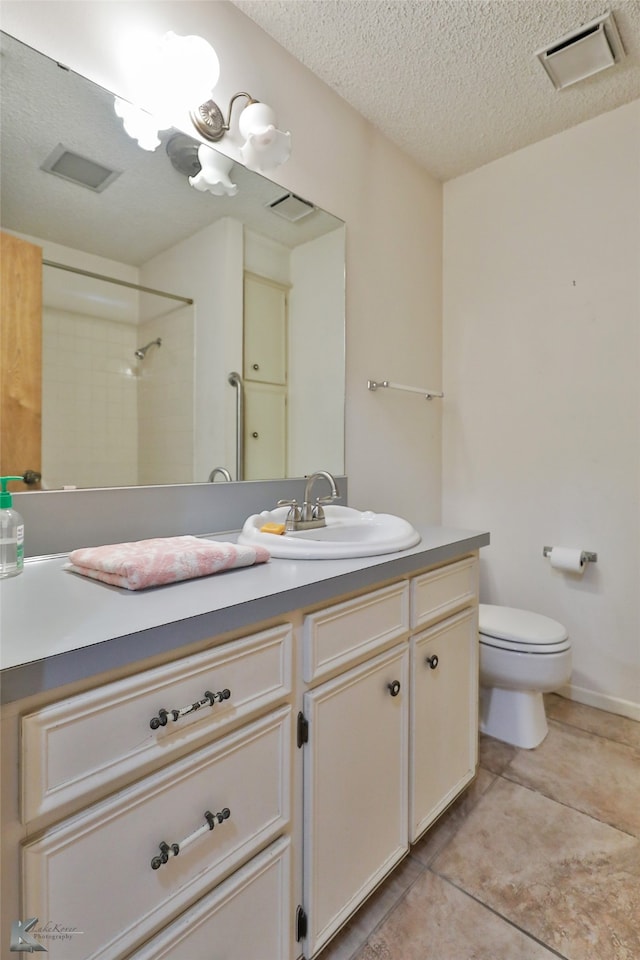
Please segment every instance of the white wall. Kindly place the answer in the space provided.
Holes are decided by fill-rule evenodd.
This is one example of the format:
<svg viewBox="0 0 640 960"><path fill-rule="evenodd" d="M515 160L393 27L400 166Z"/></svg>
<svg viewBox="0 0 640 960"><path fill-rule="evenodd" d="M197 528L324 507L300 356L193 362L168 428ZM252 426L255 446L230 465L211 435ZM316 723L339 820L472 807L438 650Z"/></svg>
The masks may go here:
<svg viewBox="0 0 640 960"><path fill-rule="evenodd" d="M238 344L241 358L241 332L234 335L238 343L230 345L228 341L234 331L242 331L242 223L230 218L224 218L197 232L144 264L140 272L141 282L149 287L166 286L181 293L186 290L195 303L188 313L195 318L190 331L184 321L187 314L180 310L180 326L172 340L175 350L180 345L180 362L176 372L182 380L181 398L175 412L179 415L179 422L174 418L175 431L188 435L193 463L189 479L204 483L215 466L226 466L235 477L235 392L227 381L228 371L237 368Z"/></svg>
<svg viewBox="0 0 640 960"><path fill-rule="evenodd" d="M289 476L303 476L323 468L337 475L343 471L344 436L336 426L344 421L344 232L341 228L294 249L291 254L291 289L289 299L289 385L288 406Z"/></svg>
<svg viewBox="0 0 640 960"><path fill-rule="evenodd" d="M221 61L221 77L215 95L225 106L236 91L246 90L275 106L281 126L292 132L293 157L273 175L280 184L337 215L347 223L347 361L346 462L351 502L359 507L401 513L414 521L437 522L440 515L441 405L412 396L368 392L366 379L387 379L434 388L441 384L441 186L381 135L372 126L229 3L170 0L163 2L78 2L2 0L2 29L125 97L128 91L123 49L138 28L158 36L167 31L201 34L215 46ZM237 146L227 137L219 146L237 157Z"/></svg>
<svg viewBox="0 0 640 960"><path fill-rule="evenodd" d="M137 329L137 346L145 345L160 337L162 345L150 347L144 358L136 363L138 391L138 484L190 483L194 481L194 307L165 300L160 310L157 296L141 295L142 316L146 308L153 307Z"/></svg>
<svg viewBox="0 0 640 960"><path fill-rule="evenodd" d="M481 597L487 601L535 609L566 624L573 642L574 670L570 692L576 699L640 718L640 100L453 180L445 185L444 256L444 386L447 396L444 421L443 517L446 523L490 529L492 546L482 551ZM553 570L541 553L544 545L574 546L597 552L599 560L580 578Z"/></svg>

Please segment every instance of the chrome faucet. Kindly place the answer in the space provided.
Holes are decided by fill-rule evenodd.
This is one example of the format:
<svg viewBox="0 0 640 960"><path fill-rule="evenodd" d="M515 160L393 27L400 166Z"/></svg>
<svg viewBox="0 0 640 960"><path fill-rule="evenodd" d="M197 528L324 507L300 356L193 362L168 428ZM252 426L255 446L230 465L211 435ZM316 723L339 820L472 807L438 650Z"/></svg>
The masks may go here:
<svg viewBox="0 0 640 960"><path fill-rule="evenodd" d="M226 468L222 467L215 467L211 472L208 478L208 482L214 482L217 474L221 474L224 480L231 482L232 478L230 472Z"/></svg>
<svg viewBox="0 0 640 960"><path fill-rule="evenodd" d="M321 504L331 502L340 497L334 477L328 471L317 471L309 476L305 485L304 500L302 511L302 521L307 522L315 520L321 520L324 526L325 522L324 512ZM311 499L311 493L316 480L324 477L329 483L331 490L330 496L321 497L316 498L316 503L312 506Z"/></svg>
<svg viewBox="0 0 640 960"><path fill-rule="evenodd" d="M304 502L301 508L295 500L278 500L278 506L286 505L290 507L285 523L285 532L317 528L326 526L326 520L322 504L331 502L340 497L336 482L333 476L328 471L317 471L307 477L304 495ZM315 504L311 502L312 490L316 480L321 478L326 479L330 485L331 491L329 495L316 498Z"/></svg>

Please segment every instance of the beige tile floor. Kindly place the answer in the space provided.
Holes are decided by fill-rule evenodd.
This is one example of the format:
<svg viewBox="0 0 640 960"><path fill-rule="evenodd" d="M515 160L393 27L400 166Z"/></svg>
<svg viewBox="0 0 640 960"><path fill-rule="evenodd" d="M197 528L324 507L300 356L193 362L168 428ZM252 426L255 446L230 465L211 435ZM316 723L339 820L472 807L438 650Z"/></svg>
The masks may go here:
<svg viewBox="0 0 640 960"><path fill-rule="evenodd" d="M536 750L522 750L483 736L480 743L480 769L475 782L412 849L409 855L322 953L318 960L604 960L640 960L640 724L551 695L546 698L550 734Z"/></svg>

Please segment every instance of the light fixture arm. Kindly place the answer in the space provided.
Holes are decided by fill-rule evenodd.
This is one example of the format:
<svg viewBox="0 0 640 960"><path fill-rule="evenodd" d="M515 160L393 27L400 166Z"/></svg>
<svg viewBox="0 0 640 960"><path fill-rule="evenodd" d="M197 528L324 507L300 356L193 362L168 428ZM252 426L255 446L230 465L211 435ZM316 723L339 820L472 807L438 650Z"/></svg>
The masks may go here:
<svg viewBox="0 0 640 960"><path fill-rule="evenodd" d="M238 98L245 98L249 101L246 106L259 102L246 92L239 92L232 97L229 104L227 119L225 123L222 112L215 101L209 100L202 104L195 110L190 112L190 117L199 134L205 139L212 142L218 142L230 128L233 105Z"/></svg>

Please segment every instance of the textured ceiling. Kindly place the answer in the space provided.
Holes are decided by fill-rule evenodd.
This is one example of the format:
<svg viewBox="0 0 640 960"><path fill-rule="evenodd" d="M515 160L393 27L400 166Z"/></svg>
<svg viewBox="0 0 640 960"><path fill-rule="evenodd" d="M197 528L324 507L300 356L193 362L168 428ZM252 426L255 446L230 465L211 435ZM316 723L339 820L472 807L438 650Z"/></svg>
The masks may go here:
<svg viewBox="0 0 640 960"><path fill-rule="evenodd" d="M608 7L606 0L383 0L234 0L236 6L399 146L439 179L447 180L640 97L640 0L616 0ZM612 8L627 56L621 64L559 92L555 90L534 53L607 11Z"/></svg>

